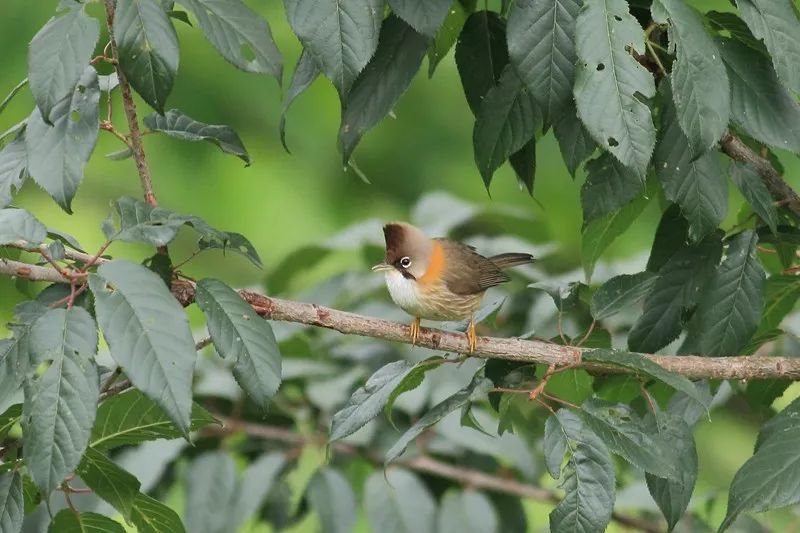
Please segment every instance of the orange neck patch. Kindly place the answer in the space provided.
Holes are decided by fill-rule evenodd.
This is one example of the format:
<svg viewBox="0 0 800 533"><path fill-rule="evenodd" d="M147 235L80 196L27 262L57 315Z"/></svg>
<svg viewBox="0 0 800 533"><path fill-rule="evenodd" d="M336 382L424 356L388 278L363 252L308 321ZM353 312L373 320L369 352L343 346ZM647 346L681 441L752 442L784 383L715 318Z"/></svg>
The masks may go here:
<svg viewBox="0 0 800 533"><path fill-rule="evenodd" d="M436 282L441 279L445 266L445 256L443 248L439 242L433 240L433 246L428 267L424 275L417 279L418 283L425 285Z"/></svg>

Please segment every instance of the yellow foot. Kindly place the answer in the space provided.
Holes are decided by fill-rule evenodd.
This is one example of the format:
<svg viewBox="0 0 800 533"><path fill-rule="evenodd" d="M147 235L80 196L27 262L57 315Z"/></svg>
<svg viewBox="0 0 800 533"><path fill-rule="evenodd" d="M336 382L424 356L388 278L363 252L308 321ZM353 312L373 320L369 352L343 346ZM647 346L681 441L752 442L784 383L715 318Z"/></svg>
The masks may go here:
<svg viewBox="0 0 800 533"><path fill-rule="evenodd" d="M477 341L477 337L475 329L474 317L471 317L469 325L466 332L469 348L469 353L475 352Z"/></svg>
<svg viewBox="0 0 800 533"><path fill-rule="evenodd" d="M421 319L419 317L415 317L413 321L411 322L410 327L410 333L411 341L412 345L416 344L420 333L420 323Z"/></svg>

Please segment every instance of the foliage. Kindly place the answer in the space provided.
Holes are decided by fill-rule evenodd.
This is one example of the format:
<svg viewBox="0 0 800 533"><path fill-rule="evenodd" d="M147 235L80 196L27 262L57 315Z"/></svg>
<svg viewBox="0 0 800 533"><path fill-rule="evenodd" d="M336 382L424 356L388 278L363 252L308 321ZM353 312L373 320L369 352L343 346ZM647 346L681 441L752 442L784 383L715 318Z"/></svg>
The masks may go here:
<svg viewBox="0 0 800 533"><path fill-rule="evenodd" d="M488 3L460 0L284 0L287 21L302 47L280 113L280 140L285 147L288 106L322 76L329 79L342 105L338 140L346 168L363 137L391 114L427 58L430 77L452 49L470 117L475 166L487 191L505 161L530 195L536 191L537 145L552 130L569 173L586 176L581 189L583 279L554 263L517 271L532 290L510 288L478 313L498 336L543 338L549 344L582 347L582 368L558 368L499 359L455 358L374 339L355 341L310 326L327 324L323 309L293 328L266 319L272 311L216 278L193 279L188 262L205 250L233 251L262 268L261 258L248 237L158 204L142 141L143 134L209 142L248 167L254 162L236 129L171 106L182 52L176 22L188 23L234 68L283 80L283 59L268 22L241 0L62 0L29 44L28 75L0 104L0 113L27 87L36 107L0 136L0 273L18 278L14 289L30 298L15 307L9 338L0 341L0 436L4 441L0 471L0 531L20 531L25 526L53 531L215 532L256 529L344 531L526 531L530 525L522 501L529 497L548 504L550 531L602 531L614 523L650 530L688 530L699 523L716 521L723 532L747 514L798 504L798 399L773 417L772 403L790 387L786 378L730 384L713 378L695 381L662 367L644 354L731 356L787 350L793 341L780 328L799 299L800 200L780 177L780 160L800 154L800 17L791 0L737 0L735 12L700 11L684 0L519 0ZM11 202L30 179L70 215L101 130L123 143L110 159L134 159L145 201L125 195L111 202L108 218L96 222L106 242L91 254L66 232L47 227L31 212ZM725 512L693 495L701 467L693 427L733 398L746 400L762 424L754 452L732 480ZM486 249L500 244L529 249L547 261L553 250L529 242L527 213L501 209L484 210L442 194L430 194L413 210L418 223ZM291 294L291 281L338 249L377 257L381 224L371 220L292 253L266 277L273 292ZM308 289L307 299L389 317L399 316L380 300L380 279L350 272ZM649 209L662 214L646 267L598 266L608 247ZM199 237L192 257L176 264L170 248L186 227ZM647 490L656 506L615 506L623 493ZM138 262L121 258L114 247L123 241L149 251ZM733 223L730 212L732 186L746 202ZM151 470L137 470L134 455L147 455ZM124 108L127 134L111 107ZM202 351L211 344L219 358Z"/></svg>

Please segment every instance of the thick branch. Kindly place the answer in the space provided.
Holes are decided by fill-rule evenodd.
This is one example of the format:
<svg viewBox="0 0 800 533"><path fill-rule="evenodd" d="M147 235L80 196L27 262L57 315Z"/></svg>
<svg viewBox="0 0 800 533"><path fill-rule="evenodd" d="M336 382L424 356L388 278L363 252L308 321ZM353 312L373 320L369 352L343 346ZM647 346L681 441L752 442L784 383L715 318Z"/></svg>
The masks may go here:
<svg viewBox="0 0 800 533"><path fill-rule="evenodd" d="M12 260L0 258L0 275L5 275L25 278L34 281L44 281L58 283L68 283L71 281L53 268L49 267L40 266Z"/></svg>

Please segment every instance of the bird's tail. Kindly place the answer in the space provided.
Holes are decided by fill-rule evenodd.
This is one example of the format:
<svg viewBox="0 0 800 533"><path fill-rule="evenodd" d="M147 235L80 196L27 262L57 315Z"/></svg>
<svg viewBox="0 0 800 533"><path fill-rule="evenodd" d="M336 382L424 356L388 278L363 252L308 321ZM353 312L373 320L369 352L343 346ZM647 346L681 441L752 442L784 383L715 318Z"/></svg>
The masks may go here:
<svg viewBox="0 0 800 533"><path fill-rule="evenodd" d="M489 258L498 268L503 269L535 262L535 258L531 254L523 253L504 253L502 254L496 255Z"/></svg>

